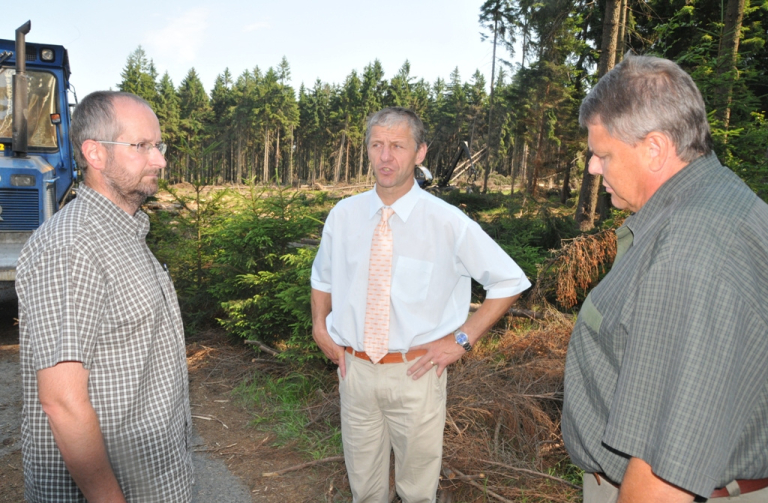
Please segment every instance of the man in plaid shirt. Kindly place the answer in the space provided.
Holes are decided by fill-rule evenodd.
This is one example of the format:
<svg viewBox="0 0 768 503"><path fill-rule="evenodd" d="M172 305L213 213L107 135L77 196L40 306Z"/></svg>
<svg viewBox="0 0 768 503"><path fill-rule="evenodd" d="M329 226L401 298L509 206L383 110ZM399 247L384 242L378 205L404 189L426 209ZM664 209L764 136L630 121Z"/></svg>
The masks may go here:
<svg viewBox="0 0 768 503"><path fill-rule="evenodd" d="M581 104L580 123L587 128L591 156L589 173L600 175L615 207L633 212L617 231L617 254L611 270L585 299L570 340L566 362L562 430L565 444L574 463L584 470L584 503L684 503L707 500L752 503L768 501L768 245L768 207L735 173L720 164L714 152L704 101L691 77L673 61L653 57L629 55L601 79Z"/></svg>
<svg viewBox="0 0 768 503"><path fill-rule="evenodd" d="M22 442L26 499L30 501L188 502L192 483L190 443L191 421L183 328L176 295L167 271L159 264L145 243L150 221L139 208L145 199L157 191L159 172L166 164L158 119L143 99L127 93L97 92L86 97L75 111L71 133L77 160L85 175L76 199L37 230L23 250L18 264L16 285L19 300L20 348L24 395Z"/></svg>

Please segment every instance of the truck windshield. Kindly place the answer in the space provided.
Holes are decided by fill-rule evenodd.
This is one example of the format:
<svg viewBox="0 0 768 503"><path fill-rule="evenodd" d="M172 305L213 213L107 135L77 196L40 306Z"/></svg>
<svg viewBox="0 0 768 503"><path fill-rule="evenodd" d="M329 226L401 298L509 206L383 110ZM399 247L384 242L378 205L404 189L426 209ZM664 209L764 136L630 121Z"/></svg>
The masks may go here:
<svg viewBox="0 0 768 503"><path fill-rule="evenodd" d="M55 127L51 122L50 114L56 113L56 78L52 73L37 71L27 71L29 86L28 139L28 145L30 149L50 149L58 147ZM13 109L12 80L15 70L11 68L4 68L0 75L0 139L10 141L12 137L12 119Z"/></svg>

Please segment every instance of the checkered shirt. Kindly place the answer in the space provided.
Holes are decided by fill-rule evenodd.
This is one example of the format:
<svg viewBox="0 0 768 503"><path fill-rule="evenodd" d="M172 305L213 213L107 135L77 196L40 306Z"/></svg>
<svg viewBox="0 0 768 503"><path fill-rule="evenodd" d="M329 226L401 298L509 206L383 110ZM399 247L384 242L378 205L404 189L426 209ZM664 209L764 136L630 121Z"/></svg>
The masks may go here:
<svg viewBox="0 0 768 503"><path fill-rule="evenodd" d="M150 226L147 216L139 211L132 217L96 191L81 185L77 198L37 230L26 245L18 262L16 286L19 300L20 352L24 394L22 444L26 499L30 501L75 502L86 501L67 471L38 398L36 372L64 361L80 361L89 372L88 393L98 417L112 468L128 502L189 502L192 482L191 427L184 334L177 299L170 277L149 250L144 240Z"/></svg>
<svg viewBox="0 0 768 503"><path fill-rule="evenodd" d="M661 187L646 204L619 229L620 249L633 242L585 301L573 331L567 355L562 430L568 452L576 465L590 472L603 472L612 480L621 482L630 456L644 459L660 478L703 497L734 480L768 478L768 253L768 206L712 154L690 164Z"/></svg>

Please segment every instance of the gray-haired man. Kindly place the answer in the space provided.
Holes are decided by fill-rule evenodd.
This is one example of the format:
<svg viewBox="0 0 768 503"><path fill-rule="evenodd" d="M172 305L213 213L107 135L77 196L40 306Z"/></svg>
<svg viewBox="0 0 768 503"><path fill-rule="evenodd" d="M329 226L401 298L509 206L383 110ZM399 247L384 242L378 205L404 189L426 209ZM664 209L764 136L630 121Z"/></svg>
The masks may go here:
<svg viewBox="0 0 768 503"><path fill-rule="evenodd" d="M703 100L691 77L671 61L649 57L629 56L601 79L581 105L580 122L589 130L590 173L601 174L614 206L634 212L617 231L618 251L612 270L585 300L572 334L566 362L563 435L572 460L585 471L584 502L691 502L695 497L745 502L768 500L768 324L768 206L715 157Z"/></svg>
<svg viewBox="0 0 768 503"><path fill-rule="evenodd" d="M189 501L191 492L192 468L190 445L191 421L183 328L173 284L144 242L150 223L138 206L158 188L158 173L166 165L158 120L149 105L136 95L113 92L95 92L84 98L75 111L71 133L78 163L85 173L77 198L37 230L26 245L19 260L16 286L19 298L21 363L24 392L22 440L26 500L37 502L122 502Z"/></svg>
<svg viewBox="0 0 768 503"><path fill-rule="evenodd" d="M313 337L326 356L339 365L343 445L354 502L388 502L390 452L394 449L396 490L405 503L434 502L441 464L443 431L445 420L446 367L460 358L508 309L522 291L531 286L521 270L481 228L458 209L418 188L414 178L414 167L423 161L427 150L423 123L411 110L388 107L370 118L366 134L368 156L377 182L374 190L341 201L329 214L312 274ZM472 277L487 288L486 300L478 311L467 320Z"/></svg>

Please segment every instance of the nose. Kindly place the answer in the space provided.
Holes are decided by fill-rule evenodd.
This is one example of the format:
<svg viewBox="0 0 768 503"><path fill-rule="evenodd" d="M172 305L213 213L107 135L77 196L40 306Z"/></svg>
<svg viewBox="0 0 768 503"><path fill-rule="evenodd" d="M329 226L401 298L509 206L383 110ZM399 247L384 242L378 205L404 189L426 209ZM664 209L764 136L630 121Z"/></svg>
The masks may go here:
<svg viewBox="0 0 768 503"><path fill-rule="evenodd" d="M384 145L381 150L381 160L386 161L392 158L391 151L391 147L388 145Z"/></svg>
<svg viewBox="0 0 768 503"><path fill-rule="evenodd" d="M600 160L597 156L591 155L588 165L588 169L589 173L593 175L597 175L602 174L602 164Z"/></svg>
<svg viewBox="0 0 768 503"><path fill-rule="evenodd" d="M166 167L167 163L165 157L158 148L152 148L150 152L150 162L152 166L157 166L161 169Z"/></svg>

